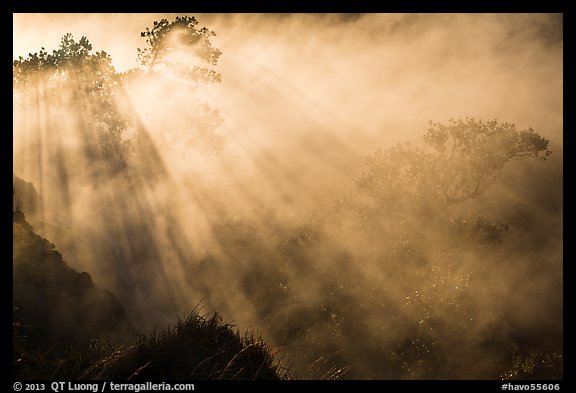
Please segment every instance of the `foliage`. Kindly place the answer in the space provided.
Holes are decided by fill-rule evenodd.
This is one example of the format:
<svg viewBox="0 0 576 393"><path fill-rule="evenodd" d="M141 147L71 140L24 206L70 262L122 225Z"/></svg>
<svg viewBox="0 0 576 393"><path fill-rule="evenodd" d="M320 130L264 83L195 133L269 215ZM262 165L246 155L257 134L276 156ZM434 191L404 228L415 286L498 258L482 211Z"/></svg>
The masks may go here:
<svg viewBox="0 0 576 393"><path fill-rule="evenodd" d="M272 349L257 335L253 333L242 336L229 324L222 323L221 318L215 313L210 317L201 315L197 308L184 320L179 320L176 326L164 328L159 334L143 335L133 347L104 359L87 370L83 377L89 379L101 378L110 379L122 379L134 381L144 381L154 379L190 380L203 379L289 379L289 371L275 363Z"/></svg>
<svg viewBox="0 0 576 393"><path fill-rule="evenodd" d="M315 214L307 223L276 243L276 256L269 250L262 250L262 242L254 231L235 230L236 242L220 242L228 253L254 263L228 267L238 270L246 295L256 307L256 314L276 341L287 343L287 351L298 354L298 365L292 367L298 377L319 378L328 369L345 371L337 377L350 378L435 379L479 375L495 378L506 365L524 327L516 325L511 331L476 294L484 291L486 272L503 264L497 253L509 246L505 235L514 228L503 222L457 214L450 208L467 200L471 203L500 178L505 167L511 160L526 158L546 158L548 142L531 130L517 132L511 124L470 120L451 122L446 127L435 123L426 135L430 150L417 149L405 144L377 150L366 161L367 171L356 181L349 195L337 201L327 214ZM474 374L470 359L471 354L481 357L489 353L493 364L485 366L491 374ZM324 370L313 369L324 364Z"/></svg>
<svg viewBox="0 0 576 393"><path fill-rule="evenodd" d="M79 378L89 367L109 354L114 352L110 342L106 345L97 340L92 340L89 345L81 350L74 346L68 345L62 353L56 353L49 351L41 351L29 345L23 333L24 326L18 322L13 322L13 380L52 380L56 379L67 380L71 380Z"/></svg>
<svg viewBox="0 0 576 393"><path fill-rule="evenodd" d="M556 353L538 353L525 350L516 352L513 356L512 366L501 375L501 379L506 380L559 380L563 378L563 358L562 354Z"/></svg>
<svg viewBox="0 0 576 393"><path fill-rule="evenodd" d="M29 54L27 58L20 57L13 62L13 77L16 100L24 111L20 112L28 115L35 112L49 113L51 117L46 117L44 126L61 128L63 117L72 114L74 120L87 138L86 145L97 144L95 149L87 148L86 152L92 160L101 160L107 163L108 168L117 171L126 168L130 145L123 133L131 122L130 115L119 108L120 86L120 79L113 66L111 57L104 51L92 53L92 45L85 36L77 42L69 32L62 38L58 48L50 53L43 48L38 52ZM96 136L96 141L92 141L92 135Z"/></svg>
<svg viewBox="0 0 576 393"><path fill-rule="evenodd" d="M476 197L498 182L504 166L512 160L526 158L537 158L544 159L551 153L547 149L549 142L530 129L517 131L514 124L491 121L486 123L468 118L464 120L450 120L447 125L440 123L433 123L424 136L424 141L431 149L423 150L406 145L400 145L387 149L377 148L366 160L367 170L355 183L360 201L369 210L379 210L386 213L390 220L394 214L405 216L417 210L418 216L427 215L437 215L448 207Z"/></svg>
<svg viewBox="0 0 576 393"><path fill-rule="evenodd" d="M434 149L438 163L435 169L441 167L441 172L435 177L445 204L450 205L479 195L497 180L504 166L511 160L531 157L544 159L551 153L547 149L549 141L545 140L532 129L516 131L514 123L499 123L495 120L486 123L468 118L464 121L460 120L450 120L447 126L440 123L431 123L431 127L424 136L424 141ZM541 152L545 152L545 156L541 157Z"/></svg>
<svg viewBox="0 0 576 393"><path fill-rule="evenodd" d="M219 82L222 75L204 65L215 66L221 54L220 50L212 47L210 40L216 33L205 28L197 28L197 19L185 16L170 22L165 19L154 22L154 27L140 34L147 39L148 48L138 50L138 56L146 70L133 69L122 73L116 72L110 56L105 51L93 52L91 42L84 36L77 41L69 32L63 36L57 49L50 53L43 46L39 52L31 53L25 58L21 56L13 62L13 84L15 96L15 106L24 109L16 114L49 113L49 117L44 120L51 127L62 127L62 118L73 116L77 132L83 137L84 153L90 161L102 161L114 174L148 160L154 155L150 153L150 142L143 131L141 121L126 94L126 88L137 79L140 83L160 82L164 91L172 91L174 97L181 84L189 88L198 83ZM215 132L223 120L217 111L194 97L194 89L188 89L186 97L187 105L183 107L181 95L172 103L182 110L181 123L173 124L171 145L185 148L184 156L193 147L209 151L221 149L224 139ZM173 113L158 113L166 124L174 118ZM146 78L159 73L170 73L171 78L155 79ZM164 134L171 134L160 130Z"/></svg>
<svg viewBox="0 0 576 393"><path fill-rule="evenodd" d="M111 89L118 83L115 70L111 63L111 57L104 51L92 53L92 45L84 35L79 41L74 40L72 34L68 33L62 37L58 49L48 53L43 46L39 52L29 54L27 58L20 57L13 62L13 75L14 87L20 89L25 86L36 84L40 78L47 84L57 89L61 87L60 83L66 81L74 83L90 96L107 96L111 94Z"/></svg>
<svg viewBox="0 0 576 393"><path fill-rule="evenodd" d="M125 347L117 347L94 340L84 350L70 345L61 353L42 352L30 347L20 333L21 327L17 322L13 326L13 375L16 380L73 379L91 380L100 379L120 379L134 381L145 381L161 379L178 380L203 380L210 379L233 380L270 380L291 379L290 371L275 361L274 356L276 351L265 343L261 336L251 332L242 336L229 324L224 324L216 313L211 317L201 316L196 308L185 320L179 320L176 326L164 328L160 334L141 335L139 340L135 344Z"/></svg>
<svg viewBox="0 0 576 393"><path fill-rule="evenodd" d="M158 123L156 127L163 140L176 154L175 156L186 159L192 147L204 152L218 152L223 148L224 138L215 131L224 121L219 111L196 97L197 88L203 84L221 82L221 75L213 69L222 53L219 49L213 47L210 39L215 36L214 32L204 27L198 27L198 20L194 17L183 16L171 21L164 19L153 22L153 27L141 32L141 36L146 38L147 48L138 48L138 59L145 69L135 70L127 76L129 80L154 81L160 83L162 92L171 92L163 96L164 106L157 106L156 110L162 114L163 121Z"/></svg>
<svg viewBox="0 0 576 393"><path fill-rule="evenodd" d="M145 37L148 47L143 49L138 48L138 57L141 63L149 69L160 66L168 68L171 72L181 77L199 82L221 82L221 75L208 67L193 64L195 58L208 65L215 66L222 52L211 45L210 38L216 34L205 27L197 28L198 22L195 17L183 16L169 22L166 18L153 22L153 29L147 28L145 32L141 32L141 37Z"/></svg>

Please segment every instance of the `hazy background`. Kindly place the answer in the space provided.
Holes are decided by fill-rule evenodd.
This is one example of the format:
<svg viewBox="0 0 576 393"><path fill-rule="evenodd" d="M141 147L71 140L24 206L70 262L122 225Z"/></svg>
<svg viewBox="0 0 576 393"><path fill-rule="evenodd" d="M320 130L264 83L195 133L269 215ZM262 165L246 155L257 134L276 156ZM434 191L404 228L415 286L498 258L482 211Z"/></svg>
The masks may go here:
<svg viewBox="0 0 576 393"><path fill-rule="evenodd" d="M282 14L190 14L216 33L212 44L223 51L216 70L222 74L222 82L200 88L195 95L219 111L224 123L216 130L224 139L223 150L183 149L175 135L186 121L186 103L177 88L167 90L154 85L126 87L129 99L152 141L158 156L148 169L159 177L141 171L122 178L99 178L89 160L77 151L78 125L64 116L43 128L43 121L14 109L14 173L33 184L43 200L34 227L54 243L73 267L90 272L97 284L115 292L133 320L146 329L172 322L200 301L243 329L256 328L282 348L294 363L312 363L324 350L340 366L352 365L352 378L387 377L374 365L382 355L366 353L371 346L391 354L403 323L376 312L364 312L361 326L329 336L320 323L302 340L298 335L309 314L318 314L329 286L350 284L336 303L375 309L378 304L368 286L374 283L407 320L419 319L407 310L406 294L434 280L429 276L416 278L413 285L401 281L410 276L392 277L374 267L366 244L385 249L378 233L340 238L331 231L299 260L315 261L302 268L281 253L282 247L305 227L316 227L351 190L353 180L363 174L365 157L377 146L387 148L406 140L419 147L429 122L468 117L514 122L519 130L531 127L551 142L552 157L549 161L512 163L502 183L477 200L462 207L457 214L512 223L507 242L484 260L464 250L457 256L464 262L450 274L454 283L474 273L477 281L465 295L474 300L479 322L474 322L467 336L480 337L494 325L524 326L532 346L535 336L546 342L541 351L562 351L562 260L563 58L562 14ZM145 47L140 32L160 18L173 19L177 14L14 14L14 59L44 47L51 52L65 33L88 37L94 48L109 53L118 72L136 66L136 47ZM476 344L475 370L458 370L446 377L481 378L494 372L491 355L497 345L480 349ZM51 168L56 161L68 170L65 193ZM452 336L449 329L436 327L438 343ZM316 343L317 352L301 353L302 342ZM447 323L454 319L449 310L438 312L437 318ZM412 370L402 377L429 377L426 373ZM445 348L462 346L462 342L442 343ZM338 269L330 265L340 258L345 261ZM441 246L426 238L430 250ZM356 311L341 311L350 320Z"/></svg>

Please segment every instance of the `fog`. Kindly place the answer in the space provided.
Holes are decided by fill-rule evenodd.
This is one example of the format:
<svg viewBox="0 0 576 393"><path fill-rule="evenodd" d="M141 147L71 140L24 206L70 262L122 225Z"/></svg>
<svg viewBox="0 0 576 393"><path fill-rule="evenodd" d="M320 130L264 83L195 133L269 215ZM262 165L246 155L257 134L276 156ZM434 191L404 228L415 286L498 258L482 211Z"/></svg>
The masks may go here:
<svg viewBox="0 0 576 393"><path fill-rule="evenodd" d="M222 77L221 82L198 86L159 75L124 81L112 107L90 105L91 98L73 87L50 94L49 85L39 77L33 90L14 93L14 174L33 184L39 198L34 209L24 210L36 231L54 243L71 267L89 272L96 284L115 293L135 325L146 332L173 322L201 303L206 310L215 310L241 330L256 329L278 348L297 377L487 379L497 378L511 366L511 355L518 351L562 352L563 215L563 57L562 14L190 14L216 34L210 42L223 52L214 68ZM549 142L549 160L513 160L503 169L501 179L479 196L449 208L439 220L419 213L426 205L406 194L387 213L374 208L365 214L367 195L357 184L368 170L366 160L378 147L385 150L405 142L421 149L429 123L468 118L514 123L519 131L531 127ZM50 53L68 31L77 39L86 35L95 51L106 50L119 73L137 66L137 49L146 46L139 33L161 18L173 19L177 14L14 14L14 59L46 48ZM478 244L466 236L470 224L479 218L508 225L508 229L495 244ZM102 136L109 129L97 120L114 111L127 125L121 137L109 140ZM115 144L125 143L133 149L116 156ZM108 161L95 158L103 148L111 150Z"/></svg>

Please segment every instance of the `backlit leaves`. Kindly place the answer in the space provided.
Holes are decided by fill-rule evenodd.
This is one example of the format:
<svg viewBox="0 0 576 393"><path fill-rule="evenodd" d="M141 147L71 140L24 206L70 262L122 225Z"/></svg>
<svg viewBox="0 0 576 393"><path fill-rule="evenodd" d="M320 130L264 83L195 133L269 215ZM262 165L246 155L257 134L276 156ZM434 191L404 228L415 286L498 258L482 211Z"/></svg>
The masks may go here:
<svg viewBox="0 0 576 393"><path fill-rule="evenodd" d="M221 81L221 75L204 65L193 64L199 62L211 66L215 66L222 52L211 45L210 38L216 34L205 27L197 28L198 22L194 17L183 16L171 21L164 19L153 22L153 29L147 28L140 36L146 38L147 48L138 49L138 58L142 65L150 69L160 66L166 67L178 75L189 78L195 81L204 83ZM177 60L173 60L176 54Z"/></svg>

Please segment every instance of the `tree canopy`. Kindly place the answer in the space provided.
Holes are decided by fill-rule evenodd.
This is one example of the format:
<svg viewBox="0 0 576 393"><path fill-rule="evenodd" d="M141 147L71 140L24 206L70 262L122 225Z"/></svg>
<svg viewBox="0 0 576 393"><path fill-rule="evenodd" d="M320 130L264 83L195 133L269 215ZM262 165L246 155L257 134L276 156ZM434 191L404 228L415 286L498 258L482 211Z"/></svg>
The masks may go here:
<svg viewBox="0 0 576 393"><path fill-rule="evenodd" d="M532 129L516 130L515 125L510 123L500 123L496 120L487 122L468 118L464 120L450 120L447 125L440 123L431 123L423 138L429 149L413 148L409 145L398 145L387 149L377 148L366 160L366 171L355 183L357 191L365 197L365 202L373 204L388 212L405 213L414 208L434 214L450 206L478 196L498 181L506 164L513 160L528 158L545 159L551 152L547 150L549 141L543 138Z"/></svg>
<svg viewBox="0 0 576 393"><path fill-rule="evenodd" d="M153 29L147 28L140 36L146 38L147 47L143 49L138 48L138 60L149 70L165 68L178 75L199 82L221 82L221 75L206 66L215 66L222 52L211 44L210 37L216 36L214 32L205 27L197 28L198 22L195 17L182 16L170 21L163 19L153 22Z"/></svg>
<svg viewBox="0 0 576 393"><path fill-rule="evenodd" d="M79 84L88 95L110 95L110 89L117 83L115 70L111 62L111 57L104 51L92 53L92 45L86 37L81 37L79 41L74 40L72 34L68 33L62 37L58 48L49 53L43 46L39 52L29 54L27 58L21 56L13 62L13 80L15 88L20 89L40 81L50 83L56 89L60 88L59 83L67 82Z"/></svg>
<svg viewBox="0 0 576 393"><path fill-rule="evenodd" d="M181 112L178 125L163 121L159 124L169 124L173 129L157 131L173 146L185 150L184 155L192 148L213 150L221 147L224 139L215 132L223 121L218 111L195 97L195 87L200 83L219 82L222 76L208 66L216 66L221 51L211 46L210 38L216 34L205 27L199 28L197 18L184 16L171 21L164 19L153 22L153 29L148 28L140 35L146 38L147 47L143 49L138 48L138 58L143 68L137 67L122 73L116 71L109 54L104 51L94 51L91 42L84 35L77 41L69 32L63 36L57 49L50 52L43 47L37 52L29 54L26 58L21 56L13 62L13 85L15 93L15 104L36 112L49 107L51 113L57 110L77 119L78 129L85 136L92 135L96 138L84 138L87 146L85 150L91 157L105 160L109 168L120 170L127 167L130 157L136 156L135 146L142 145L131 140L138 132L128 135L128 128L139 130L141 126L136 111L127 95L127 90L132 82L173 91L164 99L174 101L167 107ZM159 118L175 119L172 113L158 111L154 114ZM169 78L144 78L168 72L176 81ZM186 89L181 89L182 82L186 82ZM31 112L21 111L26 117ZM185 96L186 106L181 102Z"/></svg>

